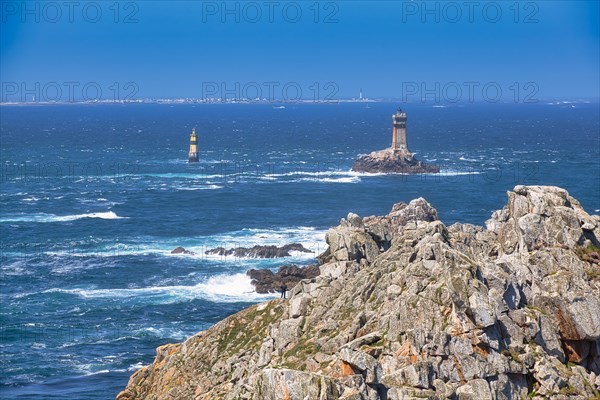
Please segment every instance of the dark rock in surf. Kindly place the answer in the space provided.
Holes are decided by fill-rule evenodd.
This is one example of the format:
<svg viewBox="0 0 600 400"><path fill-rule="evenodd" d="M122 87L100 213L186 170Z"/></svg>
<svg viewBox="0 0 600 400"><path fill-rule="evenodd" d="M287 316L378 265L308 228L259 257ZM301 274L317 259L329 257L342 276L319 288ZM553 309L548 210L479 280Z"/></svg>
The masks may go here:
<svg viewBox="0 0 600 400"><path fill-rule="evenodd" d="M207 255L232 256L242 258L240 257L257 258L274 258L287 257L291 256L290 252L295 251L306 253L311 253L312 251L305 248L302 244L296 243L292 243L279 247L272 245L256 245L250 248L240 247L227 249L223 247L219 247L208 250L204 253Z"/></svg>
<svg viewBox="0 0 600 400"><path fill-rule="evenodd" d="M180 246L171 251L171 254L181 254L193 255L197 254L184 248Z"/></svg>
<svg viewBox="0 0 600 400"><path fill-rule="evenodd" d="M301 267L294 265L280 267L278 272L274 273L268 269L253 269L248 271L247 274L251 279L257 293L274 293L279 292L281 287L285 285L290 290L300 281L304 279L309 279L317 277L320 274L319 265L310 265L305 267Z"/></svg>

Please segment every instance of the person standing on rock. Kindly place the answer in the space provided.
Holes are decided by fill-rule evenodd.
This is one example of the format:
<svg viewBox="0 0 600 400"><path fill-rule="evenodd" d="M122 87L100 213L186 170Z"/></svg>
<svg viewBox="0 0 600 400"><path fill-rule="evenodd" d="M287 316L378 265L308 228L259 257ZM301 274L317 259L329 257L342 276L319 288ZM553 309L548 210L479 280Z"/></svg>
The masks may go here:
<svg viewBox="0 0 600 400"><path fill-rule="evenodd" d="M281 298L286 299L286 293L288 289L288 288L285 284L280 287L281 293Z"/></svg>

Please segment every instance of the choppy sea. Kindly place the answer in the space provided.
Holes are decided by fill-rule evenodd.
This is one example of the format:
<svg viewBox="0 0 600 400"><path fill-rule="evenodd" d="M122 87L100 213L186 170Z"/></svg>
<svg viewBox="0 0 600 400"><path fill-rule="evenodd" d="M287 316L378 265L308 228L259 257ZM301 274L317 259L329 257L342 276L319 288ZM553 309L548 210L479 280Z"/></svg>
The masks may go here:
<svg viewBox="0 0 600 400"><path fill-rule="evenodd" d="M600 213L600 109L598 103L541 102L534 104L471 104L442 107L429 104L405 104L409 148L422 160L441 165L440 175L372 175L349 172L356 155L390 146L391 118L397 103L287 104L165 104L0 106L1 207L0 212L0 397L19 399L111 399L125 386L131 373L152 361L157 346L182 340L243 308L274 296L256 294L244 272L251 268L273 268L290 264L307 265L325 248L324 232L351 211L363 216L387 214L394 203L424 196L437 210L444 223L466 222L480 225L506 203L506 192L518 184L558 185L567 189L591 213ZM282 245L297 242L314 251L280 259L261 260L203 255L206 250L220 246L230 248L260 244ZM201 163L187 164L189 133L194 126L199 133ZM197 255L171 255L171 250L181 245Z"/></svg>

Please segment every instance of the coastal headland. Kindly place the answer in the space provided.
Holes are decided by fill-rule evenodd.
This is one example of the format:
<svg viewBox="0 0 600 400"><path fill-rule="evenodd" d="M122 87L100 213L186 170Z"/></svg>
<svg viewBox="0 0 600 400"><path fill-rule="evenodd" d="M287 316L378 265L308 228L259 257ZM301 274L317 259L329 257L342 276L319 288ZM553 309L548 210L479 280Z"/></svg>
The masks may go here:
<svg viewBox="0 0 600 400"><path fill-rule="evenodd" d="M597 398L600 388L600 216L588 214L565 189L549 186L516 186L508 195L507 205L492 214L485 227L459 223L447 226L438 219L437 210L422 198L394 205L388 215L363 217L351 213L325 235L328 248L319 258L319 276L302 280L292 289L288 300L278 299L254 305L179 343L160 346L153 363L135 372L117 400L147 399L323 399L495 399L528 398L575 399Z"/></svg>

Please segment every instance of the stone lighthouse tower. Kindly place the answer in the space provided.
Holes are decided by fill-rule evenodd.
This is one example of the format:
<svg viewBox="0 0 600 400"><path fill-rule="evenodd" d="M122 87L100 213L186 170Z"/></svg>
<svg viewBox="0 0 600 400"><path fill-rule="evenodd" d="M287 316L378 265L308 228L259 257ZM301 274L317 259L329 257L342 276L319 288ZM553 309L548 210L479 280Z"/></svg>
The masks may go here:
<svg viewBox="0 0 600 400"><path fill-rule="evenodd" d="M392 115L393 126L392 137L392 149L395 153L401 151L408 151L406 139L406 124L407 118L406 113L400 107L396 113Z"/></svg>
<svg viewBox="0 0 600 400"><path fill-rule="evenodd" d="M198 152L197 145L197 135L194 128L190 136L190 146L188 162L190 163L195 162L199 162Z"/></svg>
<svg viewBox="0 0 600 400"><path fill-rule="evenodd" d="M392 143L391 147L379 151L375 151L368 154L359 156L352 167L352 171L372 173L402 173L407 174L440 173L440 167L436 165L428 164L422 162L415 158L413 153L408 150L406 136L406 128L407 114L399 108L392 116Z"/></svg>

